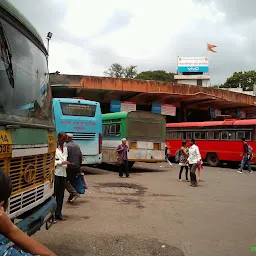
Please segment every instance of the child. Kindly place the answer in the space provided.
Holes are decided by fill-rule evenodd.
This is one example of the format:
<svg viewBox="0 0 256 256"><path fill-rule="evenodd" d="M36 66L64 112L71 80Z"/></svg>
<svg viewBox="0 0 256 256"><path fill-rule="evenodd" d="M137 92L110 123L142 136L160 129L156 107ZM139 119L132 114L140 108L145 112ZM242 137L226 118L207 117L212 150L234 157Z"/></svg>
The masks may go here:
<svg viewBox="0 0 256 256"><path fill-rule="evenodd" d="M57 256L53 252L36 241L28 236L15 225L14 225L5 212L8 206L8 200L11 195L12 190L12 186L11 181L9 177L5 172L0 169L0 234L3 235L11 241L20 248L28 253L21 252L7 245L0 245L0 255L14 255L19 256L17 255L30 256L34 255L49 256Z"/></svg>

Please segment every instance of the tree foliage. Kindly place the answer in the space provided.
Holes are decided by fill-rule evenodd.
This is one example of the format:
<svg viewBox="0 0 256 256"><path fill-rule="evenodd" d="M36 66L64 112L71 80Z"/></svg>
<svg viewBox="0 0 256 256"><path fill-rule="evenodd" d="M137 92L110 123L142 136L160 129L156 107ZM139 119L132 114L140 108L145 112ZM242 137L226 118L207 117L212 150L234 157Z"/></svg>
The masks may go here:
<svg viewBox="0 0 256 256"><path fill-rule="evenodd" d="M151 71L146 71L142 72L136 76L136 79L149 80L161 81L166 82L174 82L174 73L167 73L167 72L163 70L159 70L153 71L149 70Z"/></svg>
<svg viewBox="0 0 256 256"><path fill-rule="evenodd" d="M108 70L104 71L104 75L108 77L119 78L127 78L131 79L137 76L137 66L131 65L127 67L123 67L122 65L118 63L113 63Z"/></svg>
<svg viewBox="0 0 256 256"><path fill-rule="evenodd" d="M115 63L113 64L112 64L108 70L104 71L104 75L109 77L118 78L122 78L123 76L124 71L122 65L118 64L119 63Z"/></svg>
<svg viewBox="0 0 256 256"><path fill-rule="evenodd" d="M231 77L227 78L226 82L222 85L219 87L224 88L241 88L245 91L252 91L253 89L254 84L256 84L256 71L252 70L253 71L241 72L235 72Z"/></svg>
<svg viewBox="0 0 256 256"><path fill-rule="evenodd" d="M124 77L130 79L132 79L137 76L137 66L130 65L132 66L129 66L123 69Z"/></svg>

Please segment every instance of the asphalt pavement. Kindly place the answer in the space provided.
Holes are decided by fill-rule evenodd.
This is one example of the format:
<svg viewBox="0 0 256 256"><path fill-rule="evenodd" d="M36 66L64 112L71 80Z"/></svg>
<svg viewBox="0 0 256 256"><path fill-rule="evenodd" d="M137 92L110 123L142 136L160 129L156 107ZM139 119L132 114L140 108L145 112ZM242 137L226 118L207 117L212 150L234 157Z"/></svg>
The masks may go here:
<svg viewBox="0 0 256 256"><path fill-rule="evenodd" d="M107 171L95 168L85 168L86 176L90 189L73 204L64 203L63 213L66 220L56 223L49 231L43 230L34 235L36 239L54 251L60 256L108 256L113 255L117 256L146 255L179 256L214 256L218 255L225 256L240 256L253 255L249 248L256 245L256 232L254 226L256 222L256 172L252 174L239 174L233 169L204 167L198 187L192 187L186 182L178 182L178 175L179 167L175 164L172 168L166 163L164 168L157 164L136 163L132 170L130 178L119 178L113 167L109 167Z"/></svg>

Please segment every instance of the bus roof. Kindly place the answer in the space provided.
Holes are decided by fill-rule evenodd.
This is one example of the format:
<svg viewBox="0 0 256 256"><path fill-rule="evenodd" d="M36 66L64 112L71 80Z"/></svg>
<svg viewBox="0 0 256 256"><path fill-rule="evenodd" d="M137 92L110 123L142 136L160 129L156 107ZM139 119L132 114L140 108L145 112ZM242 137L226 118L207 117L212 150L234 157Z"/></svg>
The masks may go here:
<svg viewBox="0 0 256 256"><path fill-rule="evenodd" d="M87 100L81 99L64 98L63 98L54 98L53 101L56 101L64 103L78 103L91 105L95 105L99 104L98 102L94 101Z"/></svg>
<svg viewBox="0 0 256 256"><path fill-rule="evenodd" d="M43 40L42 39L38 32L33 25L29 22L27 18L16 9L13 4L6 0L2 0L1 2L0 0L0 8L4 9L7 12L11 15L32 33L36 39L40 41L40 43L44 46Z"/></svg>
<svg viewBox="0 0 256 256"><path fill-rule="evenodd" d="M233 120L215 121L197 122L190 122L174 123L170 123L166 124L166 127L172 128L191 127L203 127L222 126L231 126L229 125L238 126L243 126L252 125L256 125L256 119L250 119L246 120Z"/></svg>
<svg viewBox="0 0 256 256"><path fill-rule="evenodd" d="M145 119L151 119L151 118L158 121L165 122L165 117L162 115L161 115L147 111L143 111L137 110L138 111L124 112L120 112L104 114L103 113L102 118L103 120L116 119L129 118L134 119L132 118Z"/></svg>
<svg viewBox="0 0 256 256"><path fill-rule="evenodd" d="M117 113L112 113L102 114L102 120L117 119L122 119L127 117L128 113L129 112L115 112Z"/></svg>

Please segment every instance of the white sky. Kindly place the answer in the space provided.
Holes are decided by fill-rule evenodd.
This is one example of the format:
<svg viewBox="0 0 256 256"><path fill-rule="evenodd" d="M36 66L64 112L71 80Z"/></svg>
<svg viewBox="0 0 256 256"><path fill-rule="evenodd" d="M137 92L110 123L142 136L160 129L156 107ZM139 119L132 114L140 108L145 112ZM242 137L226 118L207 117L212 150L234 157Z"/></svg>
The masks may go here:
<svg viewBox="0 0 256 256"><path fill-rule="evenodd" d="M46 0L10 0L35 26L44 39L48 31L52 31L53 35L50 45L50 57L49 62L50 72L60 71L61 73L102 76L104 71L113 63L117 62L125 66L130 65L137 65L139 71L162 69L171 72L176 72L177 56L209 56L209 66L212 78L212 84L221 84L236 71L243 71L255 69L256 56L255 50L255 31L254 26L256 22L254 12L256 5L256 0L232 0L232 5L230 0L132 0L128 1L122 0ZM217 55L206 51L207 42L217 45Z"/></svg>

